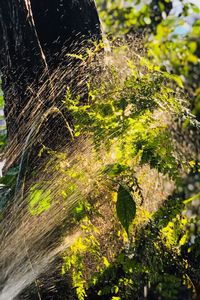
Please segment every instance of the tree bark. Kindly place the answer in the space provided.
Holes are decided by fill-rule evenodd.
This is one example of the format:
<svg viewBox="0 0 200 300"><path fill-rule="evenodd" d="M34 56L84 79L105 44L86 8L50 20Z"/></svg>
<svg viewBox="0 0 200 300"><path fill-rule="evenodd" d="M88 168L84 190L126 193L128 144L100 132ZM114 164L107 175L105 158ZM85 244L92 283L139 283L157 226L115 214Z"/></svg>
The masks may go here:
<svg viewBox="0 0 200 300"><path fill-rule="evenodd" d="M7 168L15 162L20 156L22 147L30 131L31 126L38 116L43 114L50 107L54 105L58 107L67 85L71 82L71 86L74 90L78 89L80 78L76 78L80 72L81 64L78 59L67 57L66 53L80 53L84 52L86 48L91 46L91 40L99 40L101 36L100 24L96 8L93 0L55 0L51 1L47 0L1 0L0 5L0 68L2 76L2 88L4 93L5 103L5 116L7 125L8 141L8 145L6 154L7 164ZM46 123L49 131L56 130L56 128L52 129L52 120ZM58 134L55 136L62 136L64 131L58 127ZM54 146L59 143L62 138L54 140ZM61 112L68 118L66 109Z"/></svg>

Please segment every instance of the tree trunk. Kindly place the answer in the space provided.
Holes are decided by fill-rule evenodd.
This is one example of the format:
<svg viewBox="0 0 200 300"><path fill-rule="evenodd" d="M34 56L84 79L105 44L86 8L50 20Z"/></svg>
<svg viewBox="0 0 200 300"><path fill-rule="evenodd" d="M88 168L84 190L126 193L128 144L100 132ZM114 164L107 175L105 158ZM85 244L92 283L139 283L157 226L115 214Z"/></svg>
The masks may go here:
<svg viewBox="0 0 200 300"><path fill-rule="evenodd" d="M100 24L95 5L93 0L55 0L51 1L47 0L1 0L0 5L0 36L1 40L0 49L0 68L2 75L2 87L5 99L5 116L7 125L8 139L8 145L6 154L7 164L7 168L19 159L24 144L30 131L34 121L52 106L59 107L66 88L69 83L74 90L78 89L80 80L83 84L84 78L76 78L80 72L81 64L79 60L65 55L68 53L80 53L84 52L86 48L91 46L91 40L99 40L101 36ZM62 139L64 132L62 126L52 127L53 120L50 120L46 122L47 131L54 131L56 137L53 143L56 148ZM63 109L62 113L68 118L67 110ZM54 124L58 124L59 121L54 120Z"/></svg>

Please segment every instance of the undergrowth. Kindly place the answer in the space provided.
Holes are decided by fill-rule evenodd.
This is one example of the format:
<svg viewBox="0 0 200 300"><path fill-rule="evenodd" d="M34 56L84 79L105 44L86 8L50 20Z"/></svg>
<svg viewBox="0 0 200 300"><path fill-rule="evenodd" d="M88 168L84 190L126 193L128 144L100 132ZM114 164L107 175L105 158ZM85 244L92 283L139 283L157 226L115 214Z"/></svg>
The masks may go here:
<svg viewBox="0 0 200 300"><path fill-rule="evenodd" d="M182 78L162 70L147 59L135 52L127 44L119 47L111 47L110 52L105 54L104 61L94 61L94 68L99 70L88 79L86 100L72 94L69 88L63 102L72 117L74 126L71 130L76 148L73 159L69 159L71 149L58 153L45 149L54 160L46 166L47 172L53 167L58 175L55 181L59 191L54 198L53 193L54 186L46 191L42 182L34 184L29 191L28 200L29 212L33 217L44 213L54 206L67 201L76 192L77 200L71 215L73 225L78 226L82 234L77 240L63 255L62 275L67 273L71 280L78 300L89 299L144 299L148 294L161 299L181 299L181 293L196 293L196 285L199 269L191 266L190 252L195 251L197 258L200 254L191 240L193 235L191 228L192 218L183 212L194 198L186 200L185 195L177 194L180 183L189 172L194 161L192 152L190 162L183 156L184 150L180 153L176 152L178 143L173 134L173 126L178 118L183 124L187 122L196 124L194 117L190 114L187 100L184 96ZM5 188L12 188L8 173L1 181ZM153 170L153 176L146 181L144 172ZM157 202L157 211L152 209L152 202ZM87 58L77 57L84 63ZM48 187L48 178L45 183Z"/></svg>
<svg viewBox="0 0 200 300"><path fill-rule="evenodd" d="M97 78L92 77L88 84L88 97L84 104L79 102L79 97L73 98L69 90L64 102L71 113L74 121L74 135L75 139L81 136L91 140L94 144L96 159L100 164L100 176L99 180L107 190L103 196L100 191L95 189L95 195L91 195L86 201L80 202L75 211L75 216L79 215L78 221L84 235L65 254L62 272L71 272L73 287L77 289L77 299L143 299L149 294L169 300L181 298L181 294L196 293L194 279L197 274L197 270L189 271L190 265L183 253L192 251L190 224L192 219L182 213L186 210L186 203L184 198L178 198L176 192L179 182L190 169L190 163L183 157L183 153L177 153L176 148L178 141L173 138L173 123L179 120L195 123L195 119L189 112L188 103L183 94L183 84L180 77L163 71L147 59L137 54L127 46L119 47L114 47L106 58L106 62ZM159 203L157 212L151 210L151 202L155 199L148 199L148 195L144 197L143 192L147 183L140 184L139 171L148 165L162 176L167 176L155 187L162 193L163 186L173 182L173 187L168 190L168 200L166 194L155 200ZM98 205L104 207L105 216L96 214ZM100 229L103 221L107 224L104 232ZM144 202L148 202L149 206L145 206ZM157 180L155 175L151 180ZM108 219L112 219L112 226ZM111 235L115 237L113 242Z"/></svg>

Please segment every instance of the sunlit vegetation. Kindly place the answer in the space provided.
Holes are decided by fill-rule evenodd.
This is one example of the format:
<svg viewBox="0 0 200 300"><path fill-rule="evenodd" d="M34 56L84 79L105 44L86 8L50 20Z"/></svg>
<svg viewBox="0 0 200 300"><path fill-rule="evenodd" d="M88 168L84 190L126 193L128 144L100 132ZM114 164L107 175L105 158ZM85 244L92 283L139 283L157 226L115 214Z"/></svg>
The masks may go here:
<svg viewBox="0 0 200 300"><path fill-rule="evenodd" d="M55 254L63 259L58 273L68 281L69 288L57 299L89 299L130 300L149 299L176 300L199 299L200 295L200 159L199 155L200 81L200 9L189 1L182 2L181 11L178 15L173 9L171 1L149 1L142 6L142 1L113 1L98 0L97 4L105 33L104 41L98 43L94 42L93 50L87 50L85 56L78 54L68 54L85 65L90 59L92 63L91 72L87 77L87 92L84 96L73 93L69 86L61 101L74 121L63 129L69 131L70 142L58 151L40 145L38 157L45 157L45 163L39 171L27 169L29 173L29 188L24 192L26 176L20 179L21 165L14 166L0 180L0 200L1 218L4 219L13 201L25 199L28 218L35 224L40 221L45 234L40 236L45 239L46 230L45 223L47 219L53 232L58 229L61 237L61 251L56 249ZM79 233L66 248L63 244L68 235L75 231ZM2 154L6 146L5 132L0 137L0 147ZM39 296L43 288L39 281L36 284ZM4 105L2 96L0 96L0 109ZM28 234L24 244L32 238ZM18 189L19 179L22 189ZM193 20L187 21L193 14Z"/></svg>

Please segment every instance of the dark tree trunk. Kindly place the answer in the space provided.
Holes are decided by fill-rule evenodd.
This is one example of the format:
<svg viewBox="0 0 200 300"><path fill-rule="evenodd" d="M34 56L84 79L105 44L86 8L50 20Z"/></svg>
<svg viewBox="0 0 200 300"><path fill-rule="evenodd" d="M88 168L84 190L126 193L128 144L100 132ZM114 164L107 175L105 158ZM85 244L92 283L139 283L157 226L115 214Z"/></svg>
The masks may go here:
<svg viewBox="0 0 200 300"><path fill-rule="evenodd" d="M79 60L65 56L68 53L78 53L83 52L86 47L91 46L90 39L97 40L101 38L100 24L95 5L93 0L51 0L1 0L0 5L0 68L2 76L2 87L5 99L5 116L7 124L8 140L7 157L7 167L13 164L20 156L23 143L24 144L34 120L48 108L53 105L59 106L59 102L63 96L66 87L71 81L71 86L75 91L79 85L77 77L80 72L81 65ZM47 128L51 131L52 120L46 123ZM56 136L62 135L62 131L58 125ZM58 144L62 138L54 141L54 145ZM66 109L62 113L67 115Z"/></svg>

